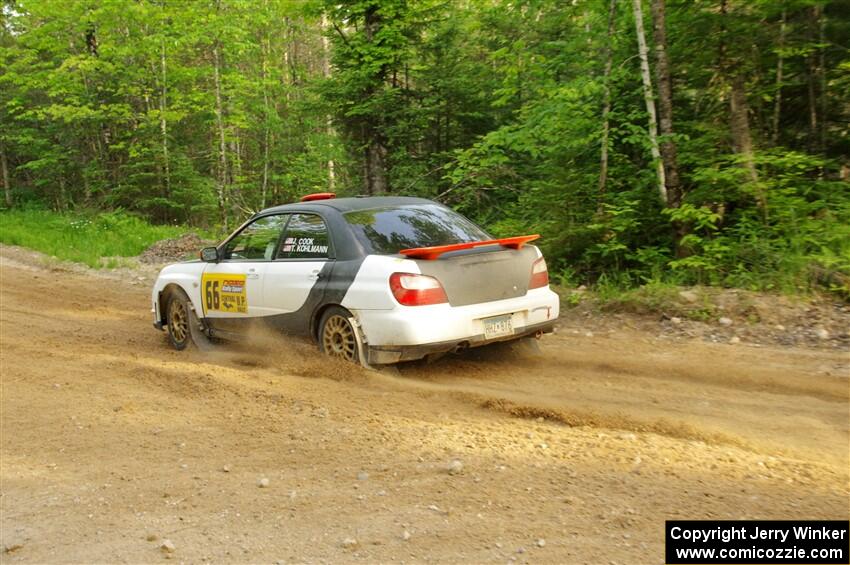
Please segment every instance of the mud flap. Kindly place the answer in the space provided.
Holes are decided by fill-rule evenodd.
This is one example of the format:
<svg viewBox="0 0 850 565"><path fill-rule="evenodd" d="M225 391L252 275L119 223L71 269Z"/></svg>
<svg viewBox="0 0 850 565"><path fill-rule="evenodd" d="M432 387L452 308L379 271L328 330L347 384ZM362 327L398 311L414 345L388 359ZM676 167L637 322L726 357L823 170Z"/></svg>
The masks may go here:
<svg viewBox="0 0 850 565"><path fill-rule="evenodd" d="M212 341L205 331L202 323L195 311L194 306L190 304L189 310L190 320L189 319L190 334L193 342L198 350L204 352L212 350L214 348Z"/></svg>
<svg viewBox="0 0 850 565"><path fill-rule="evenodd" d="M358 356L361 366L369 370L375 370L375 368L370 365L367 360L367 353L363 338L361 334L361 327L357 320L352 316L348 318L348 320L354 331L358 352Z"/></svg>
<svg viewBox="0 0 850 565"><path fill-rule="evenodd" d="M377 372L392 376L401 376L397 366L393 365L382 365L374 366L369 364L367 360L368 351L361 333L361 328L354 316L348 318L348 321L355 330L355 337L357 344L358 352L358 356L361 366L368 370Z"/></svg>

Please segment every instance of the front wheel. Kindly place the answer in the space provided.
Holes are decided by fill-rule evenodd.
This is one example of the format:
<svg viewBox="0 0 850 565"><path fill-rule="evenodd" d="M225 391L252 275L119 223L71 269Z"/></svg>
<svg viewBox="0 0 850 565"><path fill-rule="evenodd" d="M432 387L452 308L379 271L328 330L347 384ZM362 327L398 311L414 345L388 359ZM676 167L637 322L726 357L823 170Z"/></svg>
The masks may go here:
<svg viewBox="0 0 850 565"><path fill-rule="evenodd" d="M167 300L166 310L167 316L167 326L169 341L176 350L185 350L190 343L194 343L198 349L206 350L211 347L209 339L201 330L198 319L190 304L189 299L182 290L176 290L171 292Z"/></svg>
<svg viewBox="0 0 850 565"><path fill-rule="evenodd" d="M359 362L358 344L354 328L349 321L351 314L343 308L333 307L326 311L322 317L319 330L319 342L321 350L327 355L355 363Z"/></svg>

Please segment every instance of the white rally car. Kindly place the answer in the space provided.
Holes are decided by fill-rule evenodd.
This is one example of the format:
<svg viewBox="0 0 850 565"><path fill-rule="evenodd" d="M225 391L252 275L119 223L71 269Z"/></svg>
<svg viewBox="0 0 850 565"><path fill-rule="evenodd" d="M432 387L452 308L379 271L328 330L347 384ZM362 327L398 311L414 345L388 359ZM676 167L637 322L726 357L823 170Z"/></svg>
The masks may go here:
<svg viewBox="0 0 850 565"><path fill-rule="evenodd" d="M300 202L267 209L253 216L220 245L201 250L201 259L169 265L161 271L152 290L152 310L156 329L166 328L173 347L182 350L192 341L205 344L210 337L225 339L244 337L250 324L261 324L284 333L306 335L316 340L324 353L367 365L394 363L498 341L513 340L551 332L559 313L559 298L549 287L546 263L537 247L528 244L538 235L495 239L469 220L445 206L424 199L404 197L335 198L330 192L306 196Z"/></svg>

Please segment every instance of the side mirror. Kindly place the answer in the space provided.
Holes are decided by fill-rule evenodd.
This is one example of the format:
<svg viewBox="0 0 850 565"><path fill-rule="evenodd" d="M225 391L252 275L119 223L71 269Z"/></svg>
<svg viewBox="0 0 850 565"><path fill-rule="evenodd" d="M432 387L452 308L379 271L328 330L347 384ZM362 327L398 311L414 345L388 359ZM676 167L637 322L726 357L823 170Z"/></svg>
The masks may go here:
<svg viewBox="0 0 850 565"><path fill-rule="evenodd" d="M216 247L208 247L200 250L200 257L201 261L205 262L218 263L219 259L218 251Z"/></svg>

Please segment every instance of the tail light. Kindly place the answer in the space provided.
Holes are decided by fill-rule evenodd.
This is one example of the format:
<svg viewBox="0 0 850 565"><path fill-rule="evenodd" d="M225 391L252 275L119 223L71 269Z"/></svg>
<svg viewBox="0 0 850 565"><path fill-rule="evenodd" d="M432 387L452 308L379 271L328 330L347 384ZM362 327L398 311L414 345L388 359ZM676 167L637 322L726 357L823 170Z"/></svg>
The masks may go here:
<svg viewBox="0 0 850 565"><path fill-rule="evenodd" d="M529 289L533 289L548 286L549 282L548 271L544 257L541 257L533 263L530 281L529 285Z"/></svg>
<svg viewBox="0 0 850 565"><path fill-rule="evenodd" d="M395 298L400 305L413 306L439 304L448 302L447 296L440 282L435 278L429 276L409 273L393 273L390 277L389 282L390 288Z"/></svg>

